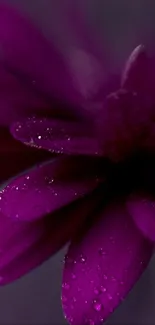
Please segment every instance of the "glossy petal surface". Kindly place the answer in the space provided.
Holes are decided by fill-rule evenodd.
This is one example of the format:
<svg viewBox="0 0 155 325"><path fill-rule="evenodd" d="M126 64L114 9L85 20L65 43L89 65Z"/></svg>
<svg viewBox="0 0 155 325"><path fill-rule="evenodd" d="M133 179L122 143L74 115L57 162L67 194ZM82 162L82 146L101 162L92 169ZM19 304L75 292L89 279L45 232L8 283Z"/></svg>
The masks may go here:
<svg viewBox="0 0 155 325"><path fill-rule="evenodd" d="M136 227L132 219L123 206L113 205L105 210L102 214L101 218L83 237L73 241L69 249L66 259L63 277L62 294L62 300L64 312L70 324L99 324L106 320L110 314L122 301L140 276L147 265L152 254L153 245L145 239Z"/></svg>
<svg viewBox="0 0 155 325"><path fill-rule="evenodd" d="M84 125L81 123L69 121L58 120L44 119L40 119L32 118L27 120L16 123L12 125L11 132L15 138L30 146L35 146L39 148L43 148L48 150L53 153L85 155L100 155L99 146L98 141L93 133L93 128L92 130L88 124Z"/></svg>
<svg viewBox="0 0 155 325"><path fill-rule="evenodd" d="M98 185L98 181L96 175L88 175L81 170L81 175L79 172L82 165L78 165L78 161L65 159L55 159L54 161L41 165L12 181L1 193L0 209L6 215L12 218L17 218L23 220L32 220L41 218L45 215L53 212L74 201L75 201L89 193ZM75 166L71 166L73 162Z"/></svg>

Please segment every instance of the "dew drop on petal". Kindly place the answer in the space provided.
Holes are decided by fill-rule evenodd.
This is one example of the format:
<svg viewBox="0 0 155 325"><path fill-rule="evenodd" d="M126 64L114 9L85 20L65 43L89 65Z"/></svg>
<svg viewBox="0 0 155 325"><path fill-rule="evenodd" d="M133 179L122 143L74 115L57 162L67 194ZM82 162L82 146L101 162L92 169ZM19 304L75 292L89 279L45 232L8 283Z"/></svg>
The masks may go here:
<svg viewBox="0 0 155 325"><path fill-rule="evenodd" d="M67 302L67 298L64 296L62 296L61 299L63 303Z"/></svg>
<svg viewBox="0 0 155 325"><path fill-rule="evenodd" d="M95 325L95 322L91 319L89 319L85 321L85 325Z"/></svg>
<svg viewBox="0 0 155 325"><path fill-rule="evenodd" d="M100 301L96 300L93 301L93 305L94 309L98 312L101 311L102 307L102 305Z"/></svg>
<svg viewBox="0 0 155 325"><path fill-rule="evenodd" d="M76 279L76 276L73 272L72 274L72 278L73 280Z"/></svg>
<svg viewBox="0 0 155 325"><path fill-rule="evenodd" d="M101 266L99 265L97 265L97 269L100 273L101 270Z"/></svg>
<svg viewBox="0 0 155 325"><path fill-rule="evenodd" d="M81 292L82 290L79 286L77 289L78 292Z"/></svg>
<svg viewBox="0 0 155 325"><path fill-rule="evenodd" d="M104 248L100 248L98 252L100 256L102 256L106 255L106 252L102 249Z"/></svg>
<svg viewBox="0 0 155 325"><path fill-rule="evenodd" d="M86 256L85 258L82 254L80 257L80 262L82 263L86 263Z"/></svg>
<svg viewBox="0 0 155 325"><path fill-rule="evenodd" d="M113 296L112 298L112 295L108 294L108 299L111 300L112 300Z"/></svg>
<svg viewBox="0 0 155 325"><path fill-rule="evenodd" d="M104 287L102 286L101 285L100 290L103 294L104 293L108 290Z"/></svg>
<svg viewBox="0 0 155 325"><path fill-rule="evenodd" d="M62 286L65 290L69 290L70 288L69 284L65 282L65 284L64 282Z"/></svg>

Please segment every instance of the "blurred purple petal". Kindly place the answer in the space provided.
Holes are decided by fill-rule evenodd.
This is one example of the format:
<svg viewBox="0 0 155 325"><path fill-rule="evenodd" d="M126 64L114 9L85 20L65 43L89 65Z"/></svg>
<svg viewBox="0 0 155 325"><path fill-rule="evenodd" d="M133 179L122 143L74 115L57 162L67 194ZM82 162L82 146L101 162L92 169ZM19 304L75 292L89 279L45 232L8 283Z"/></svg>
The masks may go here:
<svg viewBox="0 0 155 325"><path fill-rule="evenodd" d="M61 120L41 119L32 118L13 124L11 130L12 133L15 138L30 146L34 146L38 148L46 149L53 153L67 154L86 155L100 155L101 153L99 150L99 144L97 139L95 139L95 135L92 128L88 125L77 122Z"/></svg>
<svg viewBox="0 0 155 325"><path fill-rule="evenodd" d="M14 9L4 5L0 5L0 23L1 59L12 72L16 74L16 76L23 77L26 81L29 87L40 90L52 98L57 98L60 102L63 101L75 104L79 99L79 95L73 84L73 77L70 73L62 57L55 47L46 40L40 31L31 24L31 22L21 15Z"/></svg>
<svg viewBox="0 0 155 325"><path fill-rule="evenodd" d="M77 45L70 48L67 57L59 53L54 44L50 44L37 28L36 28L25 18L14 9L1 4L0 9L0 21L1 59L10 71L23 80L31 88L37 91L41 91L50 99L58 101L61 105L68 104L68 111L71 104L72 110L77 114L82 114L81 107L86 107L95 100L103 100L104 95L107 85L115 83L114 81L106 71L107 62L104 54L100 49L100 44L93 38L91 33L84 22L81 12L77 12L73 5L73 10L65 10L66 16L64 19L64 24L68 25L73 32L74 38L77 39ZM97 102L94 106L94 111L97 106ZM57 12L58 18L60 19Z"/></svg>
<svg viewBox="0 0 155 325"><path fill-rule="evenodd" d="M83 171L79 172L82 165L80 167L80 162L62 158L56 159L38 167L17 178L10 182L8 186L2 191L0 205L1 211L6 215L12 218L18 218L22 220L32 220L41 218L47 214L51 213L74 201L75 201L89 193L98 186L98 180L95 172L91 175ZM72 164L72 163L74 163L74 170Z"/></svg>
<svg viewBox="0 0 155 325"><path fill-rule="evenodd" d="M131 54L126 64L122 78L122 87L126 89L137 93L144 98L147 99L148 105L152 105L152 100L154 104L155 102L155 93L154 95L155 87L155 58L147 53L147 49L142 45L136 47Z"/></svg>
<svg viewBox="0 0 155 325"><path fill-rule="evenodd" d="M106 320L107 318L126 296L140 276L147 265L152 255L153 249L153 245L149 241L145 239L136 227L132 219L128 214L124 206L114 205L105 210L102 214L102 218L86 233L81 236L72 242L67 255L66 260L63 278L62 293L62 302L65 315L70 324L99 324Z"/></svg>
<svg viewBox="0 0 155 325"><path fill-rule="evenodd" d="M87 201L81 201L70 206L66 209L61 210L56 213L42 219L36 222L20 222L19 218L13 219L8 218L2 214L0 214L0 285L4 285L17 279L37 267L50 257L53 254L69 241L79 226L82 220L84 220L91 206Z"/></svg>
<svg viewBox="0 0 155 325"><path fill-rule="evenodd" d="M42 110L42 109L47 110L49 109L49 105L48 101L31 87L25 83L17 76L13 73L7 70L7 68L2 64L0 64L0 108L1 106L0 115L0 125L8 126L12 122L17 120L22 117L26 116L31 113Z"/></svg>
<svg viewBox="0 0 155 325"><path fill-rule="evenodd" d="M155 203L154 199L140 195L138 196L139 195L135 196L132 196L127 202L127 207L128 211L133 219L138 228L142 233L145 237L152 241L155 241Z"/></svg>

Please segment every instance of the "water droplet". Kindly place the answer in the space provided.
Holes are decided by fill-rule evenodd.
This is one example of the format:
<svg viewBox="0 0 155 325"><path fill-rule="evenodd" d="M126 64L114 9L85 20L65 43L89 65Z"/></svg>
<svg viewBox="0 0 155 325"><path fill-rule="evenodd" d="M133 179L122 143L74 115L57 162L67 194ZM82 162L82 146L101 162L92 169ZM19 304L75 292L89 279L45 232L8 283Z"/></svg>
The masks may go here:
<svg viewBox="0 0 155 325"><path fill-rule="evenodd" d="M69 137L68 136L67 141L70 141L72 139Z"/></svg>
<svg viewBox="0 0 155 325"><path fill-rule="evenodd" d="M49 179L48 183L51 184L55 181L54 180L53 178L51 179Z"/></svg>
<svg viewBox="0 0 155 325"><path fill-rule="evenodd" d="M38 139L40 140L42 138L39 134Z"/></svg>
<svg viewBox="0 0 155 325"><path fill-rule="evenodd" d="M104 287L102 286L101 285L100 290L103 294L104 293L108 290Z"/></svg>
<svg viewBox="0 0 155 325"><path fill-rule="evenodd" d="M64 282L62 286L65 290L69 290L70 288L69 284L65 282L65 284Z"/></svg>
<svg viewBox="0 0 155 325"><path fill-rule="evenodd" d="M19 190L19 187L14 188L17 190Z"/></svg>
<svg viewBox="0 0 155 325"><path fill-rule="evenodd" d="M116 280L116 279L113 275L111 278L114 283Z"/></svg>
<svg viewBox="0 0 155 325"><path fill-rule="evenodd" d="M68 320L71 324L73 322L73 318L71 317L69 317Z"/></svg>
<svg viewBox="0 0 155 325"><path fill-rule="evenodd" d="M65 296L61 296L61 299L63 303L67 302L67 298Z"/></svg>
<svg viewBox="0 0 155 325"><path fill-rule="evenodd" d="M91 319L90 318L87 322L88 325L95 325L95 322Z"/></svg>
<svg viewBox="0 0 155 325"><path fill-rule="evenodd" d="M73 280L76 279L76 276L73 272L72 274L72 278Z"/></svg>
<svg viewBox="0 0 155 325"><path fill-rule="evenodd" d="M30 176L26 176L26 179L29 180L30 178Z"/></svg>
<svg viewBox="0 0 155 325"><path fill-rule="evenodd" d="M103 278L106 280L108 279L107 275L104 274Z"/></svg>
<svg viewBox="0 0 155 325"><path fill-rule="evenodd" d="M89 301L85 300L85 304L89 303L87 302Z"/></svg>
<svg viewBox="0 0 155 325"><path fill-rule="evenodd" d="M93 302L93 306L96 311L101 311L102 307L102 305L100 301L94 300Z"/></svg>
<svg viewBox="0 0 155 325"><path fill-rule="evenodd" d="M102 249L104 248L100 248L99 251L98 251L100 256L102 256L106 255L106 252Z"/></svg>
<svg viewBox="0 0 155 325"><path fill-rule="evenodd" d="M82 263L86 263L86 256L85 258L82 254L80 257L80 262Z"/></svg>
<svg viewBox="0 0 155 325"><path fill-rule="evenodd" d="M111 300L112 300L112 295L108 294L108 299Z"/></svg>
<svg viewBox="0 0 155 325"><path fill-rule="evenodd" d="M77 300L74 296L73 298L73 302L76 302Z"/></svg>

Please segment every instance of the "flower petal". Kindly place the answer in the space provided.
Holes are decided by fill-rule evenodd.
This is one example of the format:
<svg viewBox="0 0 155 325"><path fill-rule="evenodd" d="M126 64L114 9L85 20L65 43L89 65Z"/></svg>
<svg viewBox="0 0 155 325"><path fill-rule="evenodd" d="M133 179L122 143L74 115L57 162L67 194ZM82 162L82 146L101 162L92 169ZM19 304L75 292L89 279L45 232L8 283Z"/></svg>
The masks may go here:
<svg viewBox="0 0 155 325"><path fill-rule="evenodd" d="M120 304L144 270L148 263L152 254L153 246L149 241L145 239L136 227L132 219L127 213L124 207L119 205L113 205L104 211L101 218L86 234L81 237L80 232L78 237L70 246L66 260L63 278L62 293L62 299L64 312L70 324L97 324L103 322L116 307Z"/></svg>
<svg viewBox="0 0 155 325"><path fill-rule="evenodd" d="M131 54L126 64L126 66L123 73L122 80L122 87L126 89L134 92L138 92L143 98L147 99L149 105L150 103L151 105L151 100L155 100L154 92L155 86L155 60L153 56L149 56L144 46L143 45L139 45L139 46L135 48L133 52Z"/></svg>
<svg viewBox="0 0 155 325"><path fill-rule="evenodd" d="M61 54L56 48L54 44L50 44L37 28L34 27L29 20L21 15L14 9L8 6L0 5L0 28L1 50L1 59L16 75L24 78L29 86L42 91L51 99L56 99L60 104L65 103L72 106L72 111L74 105L76 113L82 114L81 108L88 105L100 93L104 93L103 89L107 82L111 84L111 81L107 80L108 74L104 72L104 66L107 66L101 56L100 51L94 50L95 46L99 47L99 43L95 45L90 32L89 39L85 46L84 42L87 38L88 32L85 33L86 26L81 23L82 17L82 13L78 12L75 16L75 29L74 26L74 19L72 16L72 12L66 11L66 19L63 18L64 28L68 21L71 30L73 30L73 36L78 39L77 44L70 46L67 56ZM58 11L56 19L60 19ZM79 20L79 26L76 25Z"/></svg>
<svg viewBox="0 0 155 325"><path fill-rule="evenodd" d="M34 148L27 147L25 146L21 143L17 141L12 137L7 129L8 128L0 127L0 182L8 180L9 178L14 176L18 174L31 167L37 163L45 161L51 158L51 154L44 152L41 149L40 151Z"/></svg>
<svg viewBox="0 0 155 325"><path fill-rule="evenodd" d="M50 44L37 28L27 19L18 13L15 9L1 4L0 9L0 29L1 51L1 60L17 75L23 76L27 81L30 86L42 91L46 94L60 100L70 102L75 104L79 97L79 95L73 86L72 77L62 57L56 49L54 45Z"/></svg>
<svg viewBox="0 0 155 325"><path fill-rule="evenodd" d="M29 114L33 114L34 112L39 111L44 108L44 110L49 110L49 104L40 93L36 91L33 86L29 87L20 77L15 75L14 73L9 71L3 64L0 64L0 104L1 108L0 113L0 125L8 126L12 122L24 117L25 117Z"/></svg>
<svg viewBox="0 0 155 325"><path fill-rule="evenodd" d="M91 208L87 201L81 200L80 202L76 202L68 207L61 210L56 213L42 219L36 222L22 222L18 219L12 219L8 218L2 214L0 214L0 285L4 285L17 279L38 266L46 260L70 240L71 237L77 229L82 220L84 220L88 212Z"/></svg>
<svg viewBox="0 0 155 325"><path fill-rule="evenodd" d="M24 121L18 122L13 124L11 130L12 133L15 138L30 146L34 146L38 148L43 148L48 150L53 153L57 153L90 155L100 155L99 147L97 139L95 139L95 134L93 138L93 130L87 125L81 123L69 121L44 119L40 119L32 118Z"/></svg>
<svg viewBox="0 0 155 325"><path fill-rule="evenodd" d="M108 51L106 41L103 42L103 36L99 35L99 31L95 33L95 30L89 22L86 16L84 8L80 8L79 3L74 1L70 1L67 6L64 2L58 12L63 12L63 18L64 25L67 29L65 34L69 35L70 40L67 57L68 65L70 66L74 76L74 81L77 87L86 99L90 100L90 102L94 101L94 111L97 107L97 102L101 101L102 102L106 95L110 92L117 89L118 85L120 81L118 76L112 74L111 68L112 62Z"/></svg>
<svg viewBox="0 0 155 325"><path fill-rule="evenodd" d="M143 196L134 196L130 197L126 204L127 205L127 209L134 221L139 230L140 230L145 237L152 241L155 241L155 202L153 199Z"/></svg>
<svg viewBox="0 0 155 325"><path fill-rule="evenodd" d="M32 220L41 218L45 215L53 212L74 201L75 201L89 193L98 186L98 180L96 175L90 175L81 170L82 166L82 162L68 159L61 159L56 159L40 166L13 180L7 187L2 190L1 195L0 207L2 212L6 215L12 218L17 218L23 220Z"/></svg>

